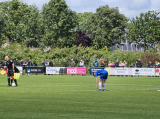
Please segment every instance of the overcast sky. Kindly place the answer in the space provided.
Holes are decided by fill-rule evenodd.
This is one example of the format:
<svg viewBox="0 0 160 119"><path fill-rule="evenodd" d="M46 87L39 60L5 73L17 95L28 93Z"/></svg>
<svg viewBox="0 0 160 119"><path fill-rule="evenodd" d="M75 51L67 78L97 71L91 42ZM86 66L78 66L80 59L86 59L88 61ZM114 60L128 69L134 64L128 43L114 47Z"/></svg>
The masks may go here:
<svg viewBox="0 0 160 119"><path fill-rule="evenodd" d="M109 7L118 7L121 13L128 17L132 18L133 17L140 16L138 15L142 12L146 12L150 10L156 10L160 9L160 0L66 0L67 5L73 10L77 12L82 12L80 13L87 12L93 12L95 13L97 8L100 6L107 5L109 5ZM42 8L43 4L47 3L50 1L48 0L21 0L24 2L28 4L29 5L35 4L40 9ZM6 1L8 0L0 0L0 2Z"/></svg>

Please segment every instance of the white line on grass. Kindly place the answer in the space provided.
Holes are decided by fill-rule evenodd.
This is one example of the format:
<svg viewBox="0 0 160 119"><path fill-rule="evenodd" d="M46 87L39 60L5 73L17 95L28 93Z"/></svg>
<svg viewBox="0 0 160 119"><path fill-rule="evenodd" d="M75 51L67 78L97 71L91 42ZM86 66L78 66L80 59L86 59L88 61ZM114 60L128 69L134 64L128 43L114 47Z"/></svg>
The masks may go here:
<svg viewBox="0 0 160 119"><path fill-rule="evenodd" d="M4 93L9 92L15 92L19 93L17 92L21 93L28 92L35 93L36 92L40 93L53 92L51 93L56 92L63 92L61 93L66 92L94 92L98 90L70 90L68 91L0 91L1 92L6 92ZM140 91L146 90L150 91L148 90L153 90L157 91L159 89L157 88L149 88L147 89L125 89L111 90L107 90L106 88L106 92L111 91Z"/></svg>
<svg viewBox="0 0 160 119"><path fill-rule="evenodd" d="M42 86L47 86L45 84L49 85L48 86L52 85L53 86L83 86L81 85L86 86L91 85L96 85L94 84L79 83L45 83L42 85L38 85L39 86L37 87ZM109 86L110 85L111 85L115 86L113 85L118 86L137 86L140 87L138 86L147 87L160 87L160 86L150 85L144 85L130 84L106 84ZM0 83L0 85L3 84L7 84L5 83ZM23 84L29 84L27 83L20 83ZM36 86L38 86L36 85L31 85L35 87ZM23 87L24 87L24 86L23 85ZM26 86L25 85L25 87L26 87Z"/></svg>

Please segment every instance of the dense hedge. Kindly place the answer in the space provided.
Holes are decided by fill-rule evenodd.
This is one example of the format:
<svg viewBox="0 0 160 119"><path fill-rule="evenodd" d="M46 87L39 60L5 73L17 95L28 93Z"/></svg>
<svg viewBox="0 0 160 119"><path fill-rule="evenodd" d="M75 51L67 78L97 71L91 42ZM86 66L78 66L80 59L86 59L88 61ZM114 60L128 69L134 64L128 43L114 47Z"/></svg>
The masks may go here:
<svg viewBox="0 0 160 119"><path fill-rule="evenodd" d="M38 49L34 49L26 48L24 44L12 43L9 46L0 48L0 60L4 60L4 58L7 54L10 58L11 59L16 59L19 63L21 59L26 60L24 59L28 60L30 59L33 61L31 62L36 61L39 66L43 60L46 61L52 60L54 66L70 66L71 61L72 57L75 61L77 66L78 66L81 59L84 60L86 66L92 67L93 65L94 60L97 59L100 64L102 58L108 63L109 61L114 62L118 59L119 61L123 61L126 60L129 66L131 62L134 63L138 58L142 58L142 61L144 61L144 65L145 67L150 59L153 62L160 59L160 55L154 50L151 50L144 53L142 52L135 52L127 51L129 52L117 50L112 52L105 48L98 50L96 50L92 47L88 47L86 48L79 46L80 47L74 46L70 48L65 47L60 49L61 48L54 48L47 52L45 52L42 50Z"/></svg>

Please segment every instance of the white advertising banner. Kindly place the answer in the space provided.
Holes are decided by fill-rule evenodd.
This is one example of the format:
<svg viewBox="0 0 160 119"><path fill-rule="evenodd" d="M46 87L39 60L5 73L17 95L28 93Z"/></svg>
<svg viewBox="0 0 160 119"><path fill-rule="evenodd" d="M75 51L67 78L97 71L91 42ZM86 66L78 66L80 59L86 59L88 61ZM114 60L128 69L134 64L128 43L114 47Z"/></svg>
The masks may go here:
<svg viewBox="0 0 160 119"><path fill-rule="evenodd" d="M46 67L46 74L59 74L59 72L60 68L64 68L63 69L66 67Z"/></svg>
<svg viewBox="0 0 160 119"><path fill-rule="evenodd" d="M156 68L156 76L160 76L160 68Z"/></svg>
<svg viewBox="0 0 160 119"><path fill-rule="evenodd" d="M155 68L132 68L132 75L144 75L148 76L149 75L150 76L154 76L155 74Z"/></svg>
<svg viewBox="0 0 160 119"><path fill-rule="evenodd" d="M128 75L128 68L115 68L115 74L113 75Z"/></svg>
<svg viewBox="0 0 160 119"><path fill-rule="evenodd" d="M21 75L23 74L23 67L19 66L16 66L18 70L19 70Z"/></svg>

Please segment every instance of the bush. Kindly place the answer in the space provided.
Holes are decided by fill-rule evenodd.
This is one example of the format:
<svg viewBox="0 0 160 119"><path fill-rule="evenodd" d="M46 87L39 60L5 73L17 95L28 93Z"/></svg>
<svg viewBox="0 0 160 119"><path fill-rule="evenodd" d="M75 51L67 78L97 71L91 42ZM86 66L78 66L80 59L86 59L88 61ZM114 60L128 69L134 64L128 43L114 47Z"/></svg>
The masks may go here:
<svg viewBox="0 0 160 119"><path fill-rule="evenodd" d="M142 54L141 58L143 62L143 66L147 66L150 60L154 65L154 62L159 60L160 59L160 55L156 50L152 49L151 49L147 51L142 53Z"/></svg>
<svg viewBox="0 0 160 119"><path fill-rule="evenodd" d="M84 60L86 68L87 67L93 67L93 63L96 58L100 65L102 57L106 62L107 65L109 61L114 62L116 62L116 60L122 61L126 60L129 67L131 62L134 63L139 58L141 58L144 64L143 66L145 66L147 65L149 60L153 62L156 60L158 61L160 58L160 54L153 50L146 51L145 53L143 52L137 52L127 51L129 52L117 50L112 52L107 48L106 47L102 49L96 50L92 47L88 47L74 46L70 48L66 47L62 48L54 48L47 52L42 51L44 50L36 49L25 48L25 43L23 44L14 43L10 43L10 45L4 48L5 47L1 47L0 50L0 60L4 60L4 58L7 54L10 58L11 59L16 59L19 63L21 59L26 60L32 59L32 63L35 60L40 67L42 60L46 61L52 60L54 66L70 66L72 57L76 63L76 66L79 66L79 63L81 59Z"/></svg>
<svg viewBox="0 0 160 119"><path fill-rule="evenodd" d="M127 63L127 66L130 66L130 63L134 63L133 64L137 61L135 60L138 60L138 58L141 58L141 52L139 52L125 51L115 50L115 52L114 50L112 54L110 57L109 56L107 61L110 62L108 61L115 62L116 62L117 59L120 63L121 60L123 62L125 59Z"/></svg>

